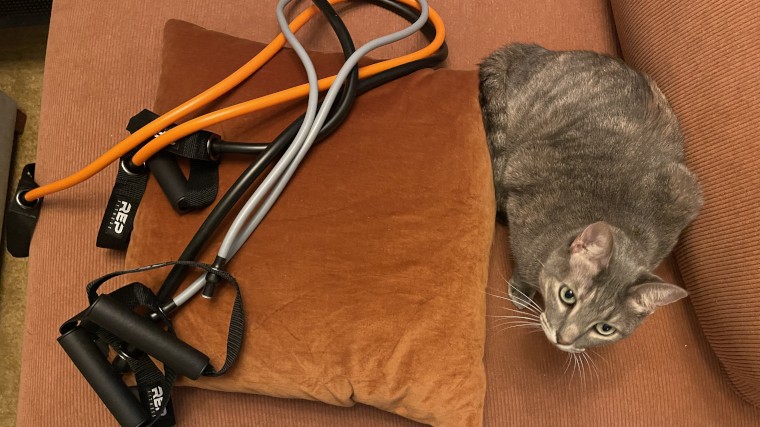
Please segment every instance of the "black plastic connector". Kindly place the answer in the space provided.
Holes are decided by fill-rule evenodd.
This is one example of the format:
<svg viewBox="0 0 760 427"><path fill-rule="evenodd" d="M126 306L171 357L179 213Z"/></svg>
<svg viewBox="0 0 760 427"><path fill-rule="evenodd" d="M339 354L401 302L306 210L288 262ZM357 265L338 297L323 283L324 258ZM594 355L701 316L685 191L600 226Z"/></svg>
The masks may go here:
<svg viewBox="0 0 760 427"><path fill-rule="evenodd" d="M13 197L9 204L5 221L7 241L6 242L7 249L12 256L19 258L28 256L32 237L38 220L43 199L41 198L28 203L24 197L27 192L40 186L34 181L35 169L35 164L31 163L24 166L22 174Z"/></svg>
<svg viewBox="0 0 760 427"><path fill-rule="evenodd" d="M206 274L205 281L204 290L203 288L202 296L207 299L211 299L215 290L216 286L222 279L214 272L210 272ZM223 270L226 264L226 259L217 255L212 266L215 271L219 270Z"/></svg>
<svg viewBox="0 0 760 427"><path fill-rule="evenodd" d="M132 162L131 158L123 157L120 162L120 167L129 175L143 175L147 172L147 168L145 164L141 165L136 165Z"/></svg>

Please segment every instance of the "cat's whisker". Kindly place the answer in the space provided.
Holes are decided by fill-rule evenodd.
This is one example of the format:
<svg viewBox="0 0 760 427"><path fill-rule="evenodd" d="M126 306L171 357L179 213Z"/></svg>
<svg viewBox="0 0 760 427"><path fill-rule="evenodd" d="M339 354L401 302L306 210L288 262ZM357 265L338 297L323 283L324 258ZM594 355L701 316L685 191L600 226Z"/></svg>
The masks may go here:
<svg viewBox="0 0 760 427"><path fill-rule="evenodd" d="M506 296L508 296L508 292L504 290L491 287L487 287L484 289L494 291L502 294Z"/></svg>
<svg viewBox="0 0 760 427"><path fill-rule="evenodd" d="M541 313L541 310L537 309L531 305L531 301L527 301L522 297L518 295L513 295L510 299L515 299L523 304L523 310L527 310L534 313L539 314Z"/></svg>
<svg viewBox="0 0 760 427"><path fill-rule="evenodd" d="M487 295L496 298L509 301L513 303L515 302L510 297L506 297L490 293L484 290L483 292ZM526 309L531 312L538 314L540 314L540 310L536 310L535 308L530 305L526 305L525 308ZM524 299L518 295L514 296L521 302L525 304L528 304L533 302L531 301L524 301Z"/></svg>
<svg viewBox="0 0 760 427"><path fill-rule="evenodd" d="M498 329L503 327L507 325L509 325L509 323L502 323L493 326L487 329L487 333L496 333L501 331L495 331Z"/></svg>
<svg viewBox="0 0 760 427"><path fill-rule="evenodd" d="M592 368L596 375L598 381L600 378L599 372L598 370L595 363L592 358L589 354L583 353L585 354L590 367Z"/></svg>
<svg viewBox="0 0 760 427"><path fill-rule="evenodd" d="M566 375L566 373L570 366L571 360L571 353L568 353L564 369L562 376Z"/></svg>
<svg viewBox="0 0 760 427"><path fill-rule="evenodd" d="M503 322L496 324L489 328L489 331L498 328L509 325L522 326L529 327L533 328L533 327L537 328L541 326L533 322L523 321L505 321L507 322Z"/></svg>
<svg viewBox="0 0 760 427"><path fill-rule="evenodd" d="M591 370L590 363L587 358L588 358L588 355L584 352L580 354L581 358L581 362L583 365L584 360L587 367L588 367L589 377L589 381L590 383L593 379L593 375L592 377L593 372ZM584 369L584 380L585 378L585 367Z"/></svg>
<svg viewBox="0 0 760 427"><path fill-rule="evenodd" d="M494 291L499 292L508 296L517 298L521 302L523 302L526 306L525 308L533 307L539 311L541 311L541 307L537 305L534 301L521 291L513 286L502 274L502 278L508 286L513 289L518 291L522 295L514 295L510 296L508 291L506 292L502 290L489 287L485 289Z"/></svg>
<svg viewBox="0 0 760 427"><path fill-rule="evenodd" d="M523 307L520 308L520 310L527 310L534 313L539 314L542 312L540 308L536 308L535 304L530 300L528 300L524 297L518 294L514 294L510 296L510 300L514 305L516 301L517 302L522 303Z"/></svg>
<svg viewBox="0 0 760 427"><path fill-rule="evenodd" d="M510 324L510 326L505 327L495 332L496 334L504 332L507 330L515 328L535 328L536 326L535 324L529 323L525 323L523 324Z"/></svg>
<svg viewBox="0 0 760 427"><path fill-rule="evenodd" d="M502 321L490 327L489 331L500 327L508 325L525 326L540 327L539 323L523 320L505 320L507 321Z"/></svg>
<svg viewBox="0 0 760 427"><path fill-rule="evenodd" d="M539 320L539 316L536 315L532 313L518 313L516 314L512 313L508 313L506 314L486 314L486 317L526 317L530 318L534 320Z"/></svg>
<svg viewBox="0 0 760 427"><path fill-rule="evenodd" d="M503 324L502 326L505 325L511 325L515 327L540 327L540 325L536 323L523 321L524 322L508 322Z"/></svg>
<svg viewBox="0 0 760 427"><path fill-rule="evenodd" d="M483 291L486 295L497 298L509 301L511 302L511 299L507 297L497 295L489 293L490 292Z"/></svg>
<svg viewBox="0 0 760 427"><path fill-rule="evenodd" d="M527 315L529 315L539 317L539 315L532 312L526 312L525 310L521 310L513 309L509 307L497 307L497 308L510 311L511 312Z"/></svg>
<svg viewBox="0 0 760 427"><path fill-rule="evenodd" d="M585 389L586 385L586 365L582 362L584 361L583 357L583 353L578 353L578 361L580 362L581 366L581 373L584 375L581 377L583 380L583 386ZM590 382L591 378L589 378Z"/></svg>
<svg viewBox="0 0 760 427"><path fill-rule="evenodd" d="M502 327L506 325L514 324L516 322L510 321L502 321L497 323L496 323L488 328L488 331L491 331L497 328Z"/></svg>
<svg viewBox="0 0 760 427"><path fill-rule="evenodd" d="M576 369L578 366L577 359L574 353L570 353L571 358L572 356L573 366L573 370L571 374L570 382L572 382L573 378L574 378Z"/></svg>
<svg viewBox="0 0 760 427"><path fill-rule="evenodd" d="M584 371L584 379L585 377L585 367L586 369L585 362L585 352L580 352L582 353L579 353L578 352L581 365L583 367Z"/></svg>
<svg viewBox="0 0 760 427"><path fill-rule="evenodd" d="M575 374L576 366L574 354L570 353L572 363L573 367L571 374L570 381L572 382L573 379Z"/></svg>
<svg viewBox="0 0 760 427"><path fill-rule="evenodd" d="M507 278L504 276L504 272L503 271L499 271L501 277L504 282L509 283Z"/></svg>
<svg viewBox="0 0 760 427"><path fill-rule="evenodd" d="M527 316L505 315L487 315L485 316L490 318L505 319L522 319L538 322L539 320L538 316Z"/></svg>
<svg viewBox="0 0 760 427"><path fill-rule="evenodd" d="M521 319L515 318L511 319L499 319L495 320L501 324L508 324L503 322L515 323L513 324L520 323L529 324L533 325L538 326L540 327L540 323L536 322L535 320L529 319Z"/></svg>
<svg viewBox="0 0 760 427"><path fill-rule="evenodd" d="M592 353L598 356L608 365L609 365L609 362L607 358L606 358L600 353L594 350L590 349L588 350L592 352Z"/></svg>
<svg viewBox="0 0 760 427"><path fill-rule="evenodd" d="M519 289L508 282L510 288L520 293L525 300L526 300L528 304L534 307L541 312L541 308L538 304L525 294Z"/></svg>

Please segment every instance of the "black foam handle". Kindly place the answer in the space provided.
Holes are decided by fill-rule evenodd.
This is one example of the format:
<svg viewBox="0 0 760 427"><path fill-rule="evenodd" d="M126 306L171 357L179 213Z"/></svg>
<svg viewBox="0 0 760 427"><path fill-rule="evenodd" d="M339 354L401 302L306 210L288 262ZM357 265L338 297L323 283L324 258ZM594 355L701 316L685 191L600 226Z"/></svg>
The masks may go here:
<svg viewBox="0 0 760 427"><path fill-rule="evenodd" d="M149 421L151 417L112 368L87 332L78 326L58 337L58 342L81 373L121 426L139 427Z"/></svg>
<svg viewBox="0 0 760 427"><path fill-rule="evenodd" d="M145 317L139 315L109 295L103 294L93 303L87 313L86 318L126 342L161 361L179 374L194 380L200 377L209 364L209 357L163 329L157 324Z"/></svg>
<svg viewBox="0 0 760 427"><path fill-rule="evenodd" d="M175 156L164 152L159 152L148 161L148 166L151 172L157 181L174 209L180 213L184 213L188 211L188 207L183 205L187 192L187 180L181 170Z"/></svg>

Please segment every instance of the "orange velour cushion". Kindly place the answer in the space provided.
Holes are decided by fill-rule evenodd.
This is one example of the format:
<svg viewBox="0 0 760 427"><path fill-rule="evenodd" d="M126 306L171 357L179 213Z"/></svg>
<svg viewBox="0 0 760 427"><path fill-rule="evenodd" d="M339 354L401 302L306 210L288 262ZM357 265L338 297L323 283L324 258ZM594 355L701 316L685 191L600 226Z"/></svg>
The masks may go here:
<svg viewBox="0 0 760 427"><path fill-rule="evenodd" d="M359 97L348 119L328 140L313 148L275 206L228 268L241 284L247 322L243 349L235 367L225 376L181 384L204 388L315 400L348 407L359 401L431 425L464 427L481 425L486 384L483 365L485 317L484 293L493 228L494 205L489 156L485 142L477 99L477 76L474 71L423 70ZM210 31L179 21L169 21L165 29L162 73L154 110L162 113L218 81L262 49L263 45ZM177 258L210 210L177 216L152 178L138 213L126 264L136 266ZM211 301L197 297L174 315L178 336L211 356L214 367L222 366L233 291L223 286ZM284 51L241 86L212 106L216 109L305 82L303 69L292 51ZM229 141L269 141L304 110L305 102L297 102L223 123L214 129ZM220 168L220 195L226 190L253 158L226 156ZM321 77L334 73L344 61L341 54L312 54ZM226 221L200 259L211 263L230 220ZM141 277L154 289L159 286L167 270Z"/></svg>

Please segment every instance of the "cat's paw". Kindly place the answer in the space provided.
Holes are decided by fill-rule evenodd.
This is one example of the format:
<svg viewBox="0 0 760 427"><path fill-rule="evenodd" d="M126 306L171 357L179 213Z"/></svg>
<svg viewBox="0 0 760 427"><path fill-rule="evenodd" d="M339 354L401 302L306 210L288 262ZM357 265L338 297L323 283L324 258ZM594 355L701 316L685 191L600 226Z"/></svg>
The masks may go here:
<svg viewBox="0 0 760 427"><path fill-rule="evenodd" d="M532 300L535 295L536 291L532 287L526 286L522 286L510 280L508 283L508 294L513 304L519 309L524 309L532 305Z"/></svg>

